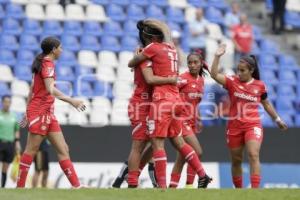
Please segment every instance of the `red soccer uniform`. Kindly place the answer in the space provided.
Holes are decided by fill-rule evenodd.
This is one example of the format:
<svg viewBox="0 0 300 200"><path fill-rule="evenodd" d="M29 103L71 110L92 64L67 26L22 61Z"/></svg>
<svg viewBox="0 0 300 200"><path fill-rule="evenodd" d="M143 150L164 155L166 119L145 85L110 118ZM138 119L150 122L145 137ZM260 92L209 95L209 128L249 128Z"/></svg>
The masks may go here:
<svg viewBox="0 0 300 200"><path fill-rule="evenodd" d="M261 101L261 96L266 93L266 87L264 83L259 80L253 79L249 82L245 83L240 81L238 76L226 76L226 82L225 87L228 91L231 104L230 106L229 119L227 127L227 143L230 148L234 148L238 147L242 145L246 142L250 140L255 140L261 142L263 138L263 132L258 109Z"/></svg>
<svg viewBox="0 0 300 200"><path fill-rule="evenodd" d="M152 98L152 104L150 108L149 119L148 123L149 133L151 137L174 137L181 133L181 122L176 120L176 115L178 115L180 111L179 106L175 104L180 101L179 91L177 86L169 84L170 85L162 85L154 86ZM152 61L152 67L154 75L164 77L172 76L176 76L178 72L177 64L178 60L177 56L176 49L170 45L166 43L152 43L145 47L142 53L149 59Z"/></svg>
<svg viewBox="0 0 300 200"><path fill-rule="evenodd" d="M181 98L185 105L185 109L183 111L181 115L184 119L182 128L183 132L183 136L193 134L197 132L196 124L198 119L198 105L202 99L204 87L204 81L203 77L199 76L196 78L192 76L188 71L180 75L181 80L182 80L180 84L178 84L179 90L180 90Z"/></svg>
<svg viewBox="0 0 300 200"><path fill-rule="evenodd" d="M142 72L143 69L152 65L152 62L147 60L134 69L134 80L135 88L132 96L129 102L128 109L128 115L130 119L133 130L132 131L132 138L135 140L145 140L149 139L147 133L147 125L146 120L149 114L150 104L152 99L151 97L152 93L152 88L146 83L144 78Z"/></svg>
<svg viewBox="0 0 300 200"><path fill-rule="evenodd" d="M233 36L232 36L233 38L240 47L242 53L250 53L252 49L253 38L253 34L252 27L250 24L245 24L247 25L237 25L232 27L232 32Z"/></svg>
<svg viewBox="0 0 300 200"><path fill-rule="evenodd" d="M61 128L60 128L59 124L54 115L54 105L55 97L49 94L44 83L44 79L48 78L52 78L56 79L55 68L54 64L49 58L43 58L41 65L41 72L34 74L33 78L33 82L32 97L27 107L27 116L29 123L29 132L42 135L46 135L50 132L61 132Z"/></svg>

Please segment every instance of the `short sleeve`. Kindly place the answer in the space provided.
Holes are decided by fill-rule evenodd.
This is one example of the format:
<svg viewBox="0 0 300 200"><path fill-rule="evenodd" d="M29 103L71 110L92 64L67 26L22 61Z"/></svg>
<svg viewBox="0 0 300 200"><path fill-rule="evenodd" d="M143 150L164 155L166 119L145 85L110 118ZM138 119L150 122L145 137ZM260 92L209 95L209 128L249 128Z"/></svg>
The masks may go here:
<svg viewBox="0 0 300 200"><path fill-rule="evenodd" d="M155 56L157 53L157 49L155 44L153 43L150 44L143 49L142 54L146 56L147 58L151 58Z"/></svg>
<svg viewBox="0 0 300 200"><path fill-rule="evenodd" d="M42 65L41 75L43 79L48 78L53 78L55 73L54 65L52 63L48 62L44 63Z"/></svg>
<svg viewBox="0 0 300 200"><path fill-rule="evenodd" d="M228 90L231 90L233 86L234 78L234 76L227 76L226 74L225 79L225 83L224 88Z"/></svg>
<svg viewBox="0 0 300 200"><path fill-rule="evenodd" d="M184 76L180 75L179 77L179 81L177 83L177 87L180 89L184 87L188 82L188 81Z"/></svg>
<svg viewBox="0 0 300 200"><path fill-rule="evenodd" d="M145 68L153 66L152 65L152 61L148 60L147 60L143 62L139 65L139 66L141 70L145 69Z"/></svg>

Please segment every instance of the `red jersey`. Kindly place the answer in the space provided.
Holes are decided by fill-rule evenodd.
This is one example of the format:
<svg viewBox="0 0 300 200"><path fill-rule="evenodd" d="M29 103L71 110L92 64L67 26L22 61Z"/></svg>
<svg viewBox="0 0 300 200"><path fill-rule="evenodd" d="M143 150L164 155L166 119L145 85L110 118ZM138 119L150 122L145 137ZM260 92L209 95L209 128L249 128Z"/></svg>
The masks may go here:
<svg viewBox="0 0 300 200"><path fill-rule="evenodd" d="M240 46L242 54L243 53L250 53L252 49L253 35L252 26L247 24L248 25L237 25L232 28L233 38L237 43Z"/></svg>
<svg viewBox="0 0 300 200"><path fill-rule="evenodd" d="M240 81L238 76L226 76L226 80L225 87L228 91L231 104L230 105L229 120L228 125L228 129L244 128L248 128L254 126L259 126L261 125L259 112L258 108L261 101L261 97L266 91L266 86L262 81L254 79L246 83Z"/></svg>
<svg viewBox="0 0 300 200"><path fill-rule="evenodd" d="M174 76L178 75L178 69L177 65L178 59L177 53L175 48L170 45L166 43L157 43L155 42L150 44L144 48L142 53L152 61L152 67L154 75L160 76L163 77ZM173 100L178 98L179 96L179 91L177 86L169 84L170 85L162 85L154 86L153 95L153 101L162 99Z"/></svg>
<svg viewBox="0 0 300 200"><path fill-rule="evenodd" d="M53 113L54 111L54 105L55 97L51 95L50 94L46 89L46 87L44 81L45 78L54 78L54 80L56 80L55 67L53 61L47 58L42 59L41 68L41 72L33 75L33 82L32 97L29 103L27 108L27 112L30 114L36 114Z"/></svg>
<svg viewBox="0 0 300 200"><path fill-rule="evenodd" d="M181 81L178 85L178 86L180 93L181 98L184 103L188 103L185 106L184 112L182 114L187 120L191 120L196 121L197 117L198 109L197 107L201 100L203 95L204 85L204 81L203 77L199 76L196 78L192 76L189 72L186 72L180 75Z"/></svg>

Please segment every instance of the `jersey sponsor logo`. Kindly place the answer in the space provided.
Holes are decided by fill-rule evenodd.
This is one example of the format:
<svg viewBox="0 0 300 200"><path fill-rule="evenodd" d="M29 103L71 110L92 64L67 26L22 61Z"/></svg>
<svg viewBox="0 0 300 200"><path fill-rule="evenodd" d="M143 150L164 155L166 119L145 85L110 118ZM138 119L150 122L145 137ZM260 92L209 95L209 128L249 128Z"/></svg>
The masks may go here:
<svg viewBox="0 0 300 200"><path fill-rule="evenodd" d="M200 98L202 97L202 93L188 93L189 98L193 99Z"/></svg>
<svg viewBox="0 0 300 200"><path fill-rule="evenodd" d="M234 92L234 96L238 97L239 98L247 100L256 102L257 101L258 101L257 97L253 97L253 96L242 93Z"/></svg>

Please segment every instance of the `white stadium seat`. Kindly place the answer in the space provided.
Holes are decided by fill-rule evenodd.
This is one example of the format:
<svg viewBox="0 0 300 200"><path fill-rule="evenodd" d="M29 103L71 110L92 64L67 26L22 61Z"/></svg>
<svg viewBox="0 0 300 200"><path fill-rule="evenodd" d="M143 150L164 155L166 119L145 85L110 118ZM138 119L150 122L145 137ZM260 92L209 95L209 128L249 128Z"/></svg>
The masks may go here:
<svg viewBox="0 0 300 200"><path fill-rule="evenodd" d="M88 0L76 0L76 4L85 5L89 5L91 2Z"/></svg>
<svg viewBox="0 0 300 200"><path fill-rule="evenodd" d="M98 55L99 63L100 67L118 67L119 63L117 57L115 53L110 51L101 51L101 53L100 51Z"/></svg>
<svg viewBox="0 0 300 200"><path fill-rule="evenodd" d="M186 0L168 0L170 6L181 8L185 8L189 5L188 4Z"/></svg>
<svg viewBox="0 0 300 200"><path fill-rule="evenodd" d="M67 114L61 113L55 113L56 119L58 120L59 124L64 125L68 124L68 119L66 115Z"/></svg>
<svg viewBox="0 0 300 200"><path fill-rule="evenodd" d="M80 125L84 126L88 124L87 114L84 112L79 112L74 108L72 109L71 109L68 115L69 120L69 124L74 125Z"/></svg>
<svg viewBox="0 0 300 200"><path fill-rule="evenodd" d="M97 109L93 109L92 113L90 115L90 125L95 126L105 126L109 124L109 117L107 113L102 112L102 110L95 108Z"/></svg>
<svg viewBox="0 0 300 200"><path fill-rule="evenodd" d="M73 4L69 4L67 5L66 6L66 19L69 20L78 20L82 21L86 19L84 11L82 6L81 5Z"/></svg>
<svg viewBox="0 0 300 200"><path fill-rule="evenodd" d="M112 106L110 100L104 97L94 97L92 100L92 104L91 102L92 107L92 111L97 110L101 110L101 112L105 113L110 114L112 110Z"/></svg>
<svg viewBox="0 0 300 200"><path fill-rule="evenodd" d="M11 110L15 112L17 112L24 113L26 110L26 102L25 98L16 96L12 96L11 103Z"/></svg>
<svg viewBox="0 0 300 200"><path fill-rule="evenodd" d="M127 66L130 59L132 59L134 55L134 53L129 51L122 51L121 53L120 51L119 58L119 62L121 66Z"/></svg>
<svg viewBox="0 0 300 200"><path fill-rule="evenodd" d="M19 4L28 4L29 2L29 0L11 0L12 3Z"/></svg>
<svg viewBox="0 0 300 200"><path fill-rule="evenodd" d="M25 81L17 80L16 79L12 82L11 87L12 95L16 95L26 97L28 96L30 88L29 84Z"/></svg>
<svg viewBox="0 0 300 200"><path fill-rule="evenodd" d="M117 72L117 80L131 82L129 83L133 83L134 78L134 74L132 70L132 69L129 68L129 67L121 65L121 66L118 67Z"/></svg>
<svg viewBox="0 0 300 200"><path fill-rule="evenodd" d="M126 100L119 100L117 99L113 101L113 108L111 118L111 125L129 125L130 123L128 116L128 112L127 109L128 105L128 101Z"/></svg>
<svg viewBox="0 0 300 200"><path fill-rule="evenodd" d="M208 30L208 37L212 39L220 40L224 38L222 37L224 37L221 29L219 25L214 23L209 23L206 27Z"/></svg>
<svg viewBox="0 0 300 200"><path fill-rule="evenodd" d="M57 114L66 114L70 112L71 106L67 103L63 101L56 99L54 104L55 110L53 111Z"/></svg>
<svg viewBox="0 0 300 200"><path fill-rule="evenodd" d="M105 13L105 12L104 8L100 5L96 5L92 4L93 5L88 5L86 9L86 19L89 20L104 22L108 19Z"/></svg>
<svg viewBox="0 0 300 200"><path fill-rule="evenodd" d="M92 108L91 110L91 103L88 98L84 97L74 97L75 99L83 101L85 106L86 106L86 108L84 112L87 114L91 112Z"/></svg>
<svg viewBox="0 0 300 200"><path fill-rule="evenodd" d="M42 5L38 4L27 4L26 7L26 16L29 18L39 20L44 20L45 18L45 13L43 9Z"/></svg>
<svg viewBox="0 0 300 200"><path fill-rule="evenodd" d="M123 99L128 99L132 96L133 88L132 84L130 84L127 82L117 80L114 85L113 88L113 93L116 98Z"/></svg>
<svg viewBox="0 0 300 200"><path fill-rule="evenodd" d="M59 4L50 4L46 6L46 16L47 20L65 20L65 16L63 7Z"/></svg>
<svg viewBox="0 0 300 200"><path fill-rule="evenodd" d="M106 67L100 66L99 66L96 71L97 75L98 78L103 81L108 82L114 82L116 79L116 75L113 68Z"/></svg>
<svg viewBox="0 0 300 200"><path fill-rule="evenodd" d="M185 17L186 21L190 22L194 20L196 16L196 8L192 7L188 7L185 11Z"/></svg>
<svg viewBox="0 0 300 200"><path fill-rule="evenodd" d="M287 10L292 11L300 12L300 1L298 0L287 0L286 7Z"/></svg>
<svg viewBox="0 0 300 200"><path fill-rule="evenodd" d="M79 64L80 64L87 67L92 67L94 68L98 66L98 62L96 54L93 51L83 50L79 52L78 57Z"/></svg>
<svg viewBox="0 0 300 200"><path fill-rule="evenodd" d="M0 64L0 81L9 82L13 81L14 78L10 67L9 66Z"/></svg>

